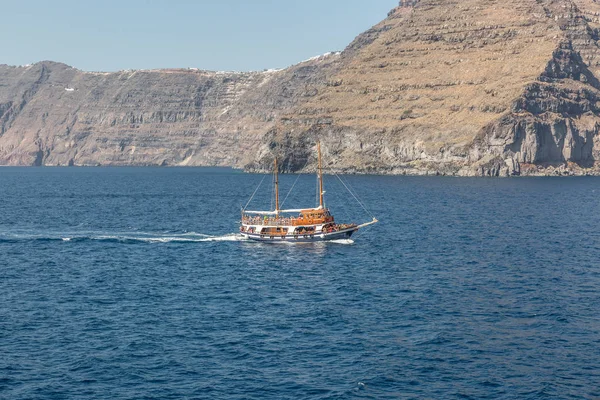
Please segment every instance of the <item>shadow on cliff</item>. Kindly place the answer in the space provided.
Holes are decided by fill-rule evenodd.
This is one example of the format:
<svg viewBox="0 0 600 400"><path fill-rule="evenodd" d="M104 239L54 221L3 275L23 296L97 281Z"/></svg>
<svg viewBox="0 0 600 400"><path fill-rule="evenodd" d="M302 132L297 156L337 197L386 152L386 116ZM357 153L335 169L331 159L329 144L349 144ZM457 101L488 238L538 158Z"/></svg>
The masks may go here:
<svg viewBox="0 0 600 400"><path fill-rule="evenodd" d="M577 167L583 169L593 168L596 162L594 151L594 141L600 131L600 82L589 69L578 52L574 51L570 40L560 44L537 81L527 85L523 93L513 104L511 112L484 127L474 139L470 153L471 161L483 160L485 156L490 154L504 161L507 175L520 175L520 165L534 165L540 168L564 168ZM486 168L486 162L480 162L481 174L485 175L491 173ZM495 174L500 163L496 162L492 164Z"/></svg>

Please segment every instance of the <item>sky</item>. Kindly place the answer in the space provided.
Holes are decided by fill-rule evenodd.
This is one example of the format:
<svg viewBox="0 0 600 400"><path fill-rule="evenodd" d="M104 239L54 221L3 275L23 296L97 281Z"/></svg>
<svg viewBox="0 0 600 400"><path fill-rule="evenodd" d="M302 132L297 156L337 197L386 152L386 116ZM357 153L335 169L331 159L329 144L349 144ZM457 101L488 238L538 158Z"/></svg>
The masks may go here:
<svg viewBox="0 0 600 400"><path fill-rule="evenodd" d="M0 12L2 16L0 27L0 64L23 65L45 60L62 62L85 71L115 71L127 69L189 68L226 71L253 71L286 67L326 52L342 50L359 34L385 18L388 12L398 4L397 0L124 0L0 0Z"/></svg>

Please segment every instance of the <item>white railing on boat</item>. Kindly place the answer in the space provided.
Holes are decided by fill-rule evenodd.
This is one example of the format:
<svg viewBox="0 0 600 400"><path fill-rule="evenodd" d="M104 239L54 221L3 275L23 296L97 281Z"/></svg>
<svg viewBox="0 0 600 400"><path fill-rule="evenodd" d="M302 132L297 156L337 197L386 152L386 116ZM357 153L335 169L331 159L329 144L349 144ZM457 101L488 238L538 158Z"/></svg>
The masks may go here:
<svg viewBox="0 0 600 400"><path fill-rule="evenodd" d="M269 225L284 226L293 226L296 220L297 222L297 218L271 218L263 217L265 218L259 217L246 217L242 219L242 223L248 225L254 225L265 226Z"/></svg>

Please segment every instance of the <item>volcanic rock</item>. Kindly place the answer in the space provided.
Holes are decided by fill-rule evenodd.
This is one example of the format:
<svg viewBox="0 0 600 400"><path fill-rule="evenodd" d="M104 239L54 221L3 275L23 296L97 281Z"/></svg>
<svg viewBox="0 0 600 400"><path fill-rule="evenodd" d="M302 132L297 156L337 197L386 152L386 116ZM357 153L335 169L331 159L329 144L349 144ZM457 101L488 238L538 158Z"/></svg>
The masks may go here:
<svg viewBox="0 0 600 400"><path fill-rule="evenodd" d="M592 0L403 0L383 21L357 37L343 52L323 55L282 70L255 72L214 72L191 69L122 71L115 73L83 72L65 65L48 61L21 67L0 66L0 165L217 165L266 171L276 155L282 160L282 171L314 170L314 145L320 139L328 170L362 173L469 175L497 176L563 174L597 174L600 169L600 80L600 5Z"/></svg>

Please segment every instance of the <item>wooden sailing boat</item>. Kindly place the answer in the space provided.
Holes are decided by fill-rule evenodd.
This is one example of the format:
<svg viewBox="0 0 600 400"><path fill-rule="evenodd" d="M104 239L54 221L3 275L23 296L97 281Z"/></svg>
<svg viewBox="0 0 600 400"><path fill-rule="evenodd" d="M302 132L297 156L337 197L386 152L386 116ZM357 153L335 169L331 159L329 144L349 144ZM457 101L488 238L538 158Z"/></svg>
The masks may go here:
<svg viewBox="0 0 600 400"><path fill-rule="evenodd" d="M276 242L312 242L344 239L348 239L359 229L378 222L375 217L369 222L361 224L340 224L336 223L332 214L324 205L324 199L323 180L320 141L317 145L318 153L318 180L319 206L315 208L297 209L279 209L279 187L277 158L274 162L275 200L275 211L252 211L242 210L242 217L240 232L245 238L261 241Z"/></svg>

